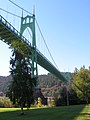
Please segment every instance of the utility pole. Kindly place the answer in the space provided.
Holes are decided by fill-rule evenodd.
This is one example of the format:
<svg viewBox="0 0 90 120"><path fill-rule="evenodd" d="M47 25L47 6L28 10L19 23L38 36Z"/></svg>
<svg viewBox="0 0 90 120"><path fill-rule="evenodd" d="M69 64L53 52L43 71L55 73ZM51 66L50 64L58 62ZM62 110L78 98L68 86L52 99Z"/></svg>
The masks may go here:
<svg viewBox="0 0 90 120"><path fill-rule="evenodd" d="M67 106L69 106L69 95L68 92L69 94L68 90L68 86L66 86L66 92L67 102Z"/></svg>

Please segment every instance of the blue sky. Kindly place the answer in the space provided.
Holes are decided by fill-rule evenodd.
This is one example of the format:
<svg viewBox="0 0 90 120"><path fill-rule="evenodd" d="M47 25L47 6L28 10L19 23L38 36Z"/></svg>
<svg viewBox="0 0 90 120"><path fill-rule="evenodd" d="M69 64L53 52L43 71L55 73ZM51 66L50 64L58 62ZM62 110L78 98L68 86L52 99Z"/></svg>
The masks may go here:
<svg viewBox="0 0 90 120"><path fill-rule="evenodd" d="M89 54L90 48L90 4L90 0L42 0L11 0L22 7L32 13L33 9L33 6L35 6L35 10L36 18L38 22L45 39L46 42L57 65L60 71L69 71L73 72L76 66L79 70L79 68L84 65L87 67L90 66L90 52ZM11 51L9 50L7 45L1 41L0 42L0 75L9 75L9 62L11 54ZM0 8L2 8L16 14L21 16L21 10L12 4L7 0L0 0ZM20 28L20 19L19 19L8 14L3 12L0 9L0 14L3 16L12 24L19 30ZM37 27L36 30L37 38L37 44L39 44L42 48L44 46L40 36L37 31ZM48 73L40 68L39 69L39 74L41 74ZM46 56L49 60L49 56L47 53ZM44 51L46 50L41 50Z"/></svg>

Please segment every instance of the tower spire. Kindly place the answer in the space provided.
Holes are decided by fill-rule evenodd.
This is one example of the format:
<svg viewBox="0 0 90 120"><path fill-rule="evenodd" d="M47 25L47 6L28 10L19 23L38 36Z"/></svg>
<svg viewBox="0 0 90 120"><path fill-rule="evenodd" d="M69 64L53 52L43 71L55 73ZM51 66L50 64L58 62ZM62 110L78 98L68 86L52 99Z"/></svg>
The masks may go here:
<svg viewBox="0 0 90 120"><path fill-rule="evenodd" d="M23 17L23 8L22 10L22 19Z"/></svg>
<svg viewBox="0 0 90 120"><path fill-rule="evenodd" d="M33 5L33 15L35 15L35 5Z"/></svg>

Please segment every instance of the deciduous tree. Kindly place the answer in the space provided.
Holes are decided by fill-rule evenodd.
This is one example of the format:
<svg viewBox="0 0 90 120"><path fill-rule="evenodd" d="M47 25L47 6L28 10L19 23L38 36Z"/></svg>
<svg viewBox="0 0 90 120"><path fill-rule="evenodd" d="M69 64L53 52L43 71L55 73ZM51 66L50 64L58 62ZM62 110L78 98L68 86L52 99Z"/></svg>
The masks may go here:
<svg viewBox="0 0 90 120"><path fill-rule="evenodd" d="M90 69L86 69L84 65L83 67L80 67L82 68L78 71L74 73L73 78L73 82L72 87L75 92L76 92L78 97L82 100L85 100L88 104L90 97Z"/></svg>

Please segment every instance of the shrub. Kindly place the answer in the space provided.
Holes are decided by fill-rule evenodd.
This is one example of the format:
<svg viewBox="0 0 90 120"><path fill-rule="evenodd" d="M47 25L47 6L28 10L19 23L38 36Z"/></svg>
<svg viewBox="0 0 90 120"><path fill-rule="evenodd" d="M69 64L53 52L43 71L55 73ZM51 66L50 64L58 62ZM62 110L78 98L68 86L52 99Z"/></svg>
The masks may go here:
<svg viewBox="0 0 90 120"><path fill-rule="evenodd" d="M9 107L7 108L12 107L13 107L13 105L9 98L7 97L0 97L0 107Z"/></svg>
<svg viewBox="0 0 90 120"><path fill-rule="evenodd" d="M49 103L48 101L48 106L51 107L55 107L56 105L55 101L50 101Z"/></svg>
<svg viewBox="0 0 90 120"><path fill-rule="evenodd" d="M38 101L38 107L42 107L42 100L39 96Z"/></svg>
<svg viewBox="0 0 90 120"><path fill-rule="evenodd" d="M56 106L55 99L52 97L48 97L48 106L51 107L55 107Z"/></svg>

